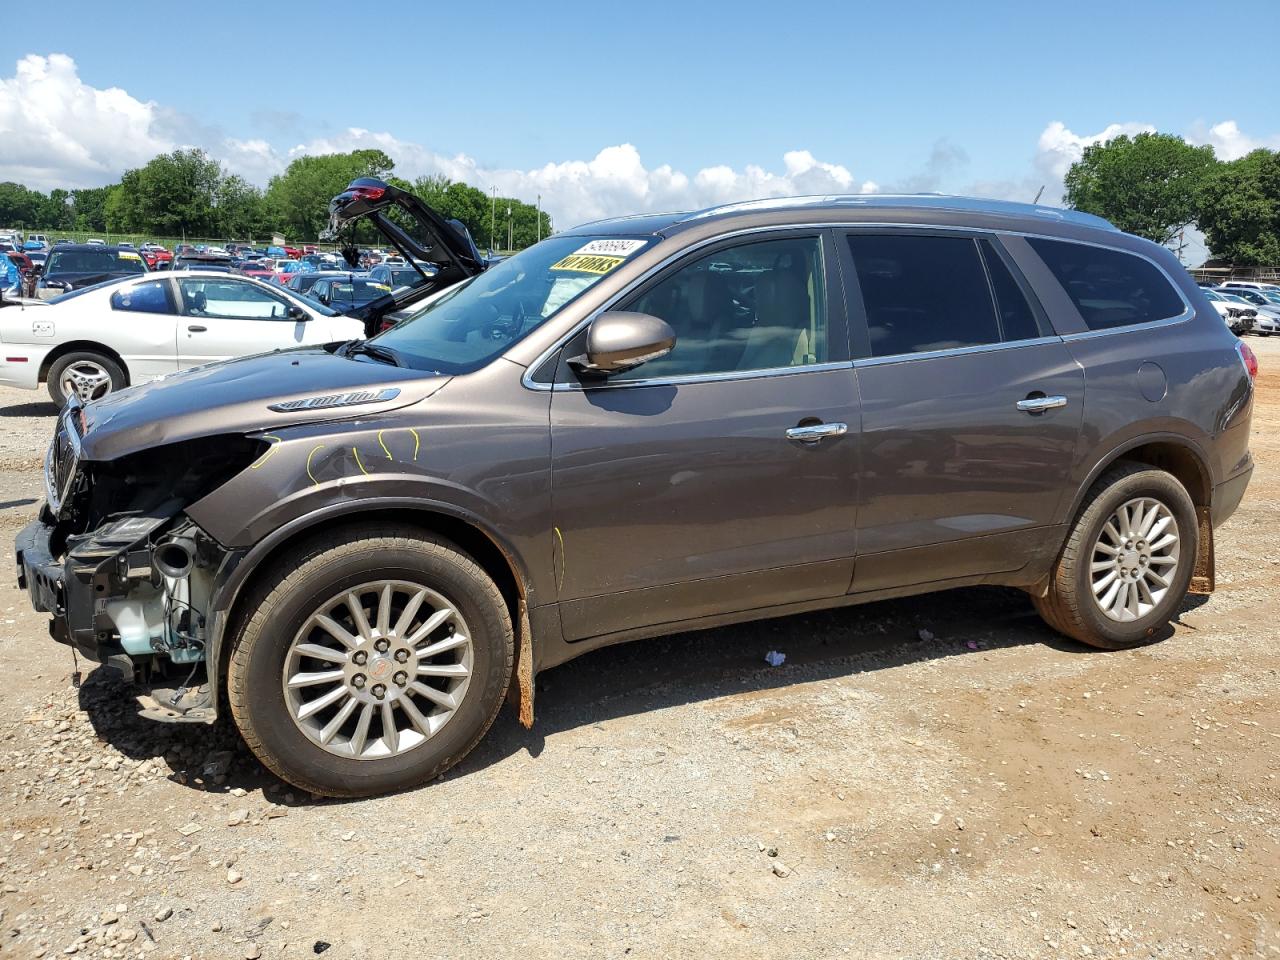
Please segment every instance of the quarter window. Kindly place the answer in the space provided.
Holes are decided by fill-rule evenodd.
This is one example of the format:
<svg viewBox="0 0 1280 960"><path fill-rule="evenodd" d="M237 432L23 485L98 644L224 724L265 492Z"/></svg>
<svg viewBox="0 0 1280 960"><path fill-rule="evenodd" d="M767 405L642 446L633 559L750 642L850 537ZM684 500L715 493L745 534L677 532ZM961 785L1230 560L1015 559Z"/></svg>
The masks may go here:
<svg viewBox="0 0 1280 960"><path fill-rule="evenodd" d="M720 250L677 269L623 308L659 317L669 323L676 333L676 345L670 354L609 378L618 381L794 367L825 362L828 356L827 317L820 238L810 237L762 241Z"/></svg>
<svg viewBox="0 0 1280 960"><path fill-rule="evenodd" d="M182 312L184 316L236 319L288 319L287 303L252 284L232 279L193 278L178 280L182 302Z"/></svg>
<svg viewBox="0 0 1280 960"><path fill-rule="evenodd" d="M163 314L173 313L164 281L152 281L133 285L117 291L111 296L111 305L114 310Z"/></svg>
<svg viewBox="0 0 1280 960"><path fill-rule="evenodd" d="M1001 343L1001 332L992 301L992 294L977 242L964 237L856 233L848 237L867 318L872 356L881 357ZM1018 309L1015 301L1011 309L1015 317Z"/></svg>
<svg viewBox="0 0 1280 960"><path fill-rule="evenodd" d="M1184 309L1184 303L1165 275L1151 262L1139 256L1112 249L1065 241L1028 238L1029 243L1068 294L1090 330L1103 330L1151 322L1178 316Z"/></svg>

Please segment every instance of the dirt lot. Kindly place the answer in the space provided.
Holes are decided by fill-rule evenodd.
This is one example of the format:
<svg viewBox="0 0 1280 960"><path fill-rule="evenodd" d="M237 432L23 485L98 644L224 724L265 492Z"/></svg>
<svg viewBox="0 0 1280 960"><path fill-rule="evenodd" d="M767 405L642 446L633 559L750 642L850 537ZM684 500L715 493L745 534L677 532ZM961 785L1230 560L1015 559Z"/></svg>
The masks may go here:
<svg viewBox="0 0 1280 960"><path fill-rule="evenodd" d="M1016 591L972 590L683 636L602 651L541 676L536 729L525 733L508 713L461 768L424 790L366 802L313 802L266 776L226 730L151 725L132 716L126 691L98 669L73 690L70 652L54 644L7 576L0 593L0 957L334 957L1132 957L1280 957L1280 649L1280 523L1280 342L1251 339L1264 365L1253 431L1258 470L1242 510L1218 537L1219 593L1188 603L1173 638L1149 649L1109 654L1084 650L1051 635ZM0 536L6 544L37 508L39 463L53 411L32 394L0 392ZM764 663L768 650L787 653L783 667Z"/></svg>

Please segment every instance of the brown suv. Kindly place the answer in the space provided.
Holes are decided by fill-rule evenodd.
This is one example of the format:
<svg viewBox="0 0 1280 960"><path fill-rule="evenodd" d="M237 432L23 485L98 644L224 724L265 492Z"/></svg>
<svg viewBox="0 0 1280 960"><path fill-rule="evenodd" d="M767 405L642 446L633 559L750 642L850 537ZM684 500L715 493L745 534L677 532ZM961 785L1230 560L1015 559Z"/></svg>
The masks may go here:
<svg viewBox="0 0 1280 960"><path fill-rule="evenodd" d="M371 219L409 259L435 268L397 324L370 340L251 357L189 371L62 411L47 463L48 505L18 539L19 570L37 608L53 614L53 636L145 682L145 713L160 720L211 720L226 703L250 748L279 776L321 794L364 795L419 784L458 762L482 737L508 694L532 723L533 673L603 645L682 630L973 584L1021 586L1052 627L1091 646L1122 649L1160 637L1187 592L1213 589L1213 529L1233 513L1249 480L1253 361L1169 252L1091 217L1052 209L939 197L790 199L585 224L491 266L449 224L377 181L360 181L333 202L334 226ZM395 204L419 218L415 234L387 215Z"/></svg>

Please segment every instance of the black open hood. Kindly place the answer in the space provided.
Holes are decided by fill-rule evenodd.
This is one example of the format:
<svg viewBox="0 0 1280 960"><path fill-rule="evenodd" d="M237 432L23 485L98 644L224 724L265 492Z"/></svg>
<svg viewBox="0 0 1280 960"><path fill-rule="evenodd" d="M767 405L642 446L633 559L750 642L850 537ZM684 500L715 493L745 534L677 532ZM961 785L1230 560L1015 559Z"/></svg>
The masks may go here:
<svg viewBox="0 0 1280 960"><path fill-rule="evenodd" d="M438 272L429 277L422 271L425 281L421 286L379 298L348 314L364 321L368 335L375 333L383 316L406 307L440 289L484 271L488 264L461 222L447 220L416 196L375 178L358 178L329 202L329 227L321 233L321 240L337 242L344 228L366 217L414 267L420 262L435 264ZM397 207L418 225L420 239L415 238L387 215Z"/></svg>

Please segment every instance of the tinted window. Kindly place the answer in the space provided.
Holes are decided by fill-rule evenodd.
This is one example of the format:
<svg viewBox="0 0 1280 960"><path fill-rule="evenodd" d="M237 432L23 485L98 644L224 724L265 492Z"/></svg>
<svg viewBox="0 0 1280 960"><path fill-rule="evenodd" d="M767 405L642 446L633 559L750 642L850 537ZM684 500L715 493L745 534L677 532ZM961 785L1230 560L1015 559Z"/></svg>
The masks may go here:
<svg viewBox="0 0 1280 960"><path fill-rule="evenodd" d="M610 381L790 367L823 362L827 359L827 330L821 247L819 238L796 238L759 242L721 250L675 270L624 308L666 319L676 333L676 346L667 357L652 360L628 372L611 376Z"/></svg>
<svg viewBox="0 0 1280 960"><path fill-rule="evenodd" d="M867 317L872 355L879 357L998 343L1001 337L986 275L976 242L966 237L854 234L848 236Z"/></svg>
<svg viewBox="0 0 1280 960"><path fill-rule="evenodd" d="M1090 330L1101 330L1161 320L1180 315L1184 309L1183 302L1168 280L1154 264L1138 256L1120 251L1072 242L1029 238L1030 244L1069 295Z"/></svg>
<svg viewBox="0 0 1280 960"><path fill-rule="evenodd" d="M1033 339L1042 335L1034 313L1021 288L1015 280L1006 264L989 241L981 241L979 246L988 271L995 300L1002 336L1005 341Z"/></svg>
<svg viewBox="0 0 1280 960"><path fill-rule="evenodd" d="M124 289L119 290L112 295L111 302L113 309L120 310L163 314L172 313L165 282L160 280L132 285Z"/></svg>

